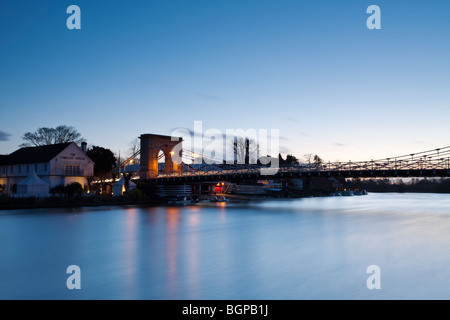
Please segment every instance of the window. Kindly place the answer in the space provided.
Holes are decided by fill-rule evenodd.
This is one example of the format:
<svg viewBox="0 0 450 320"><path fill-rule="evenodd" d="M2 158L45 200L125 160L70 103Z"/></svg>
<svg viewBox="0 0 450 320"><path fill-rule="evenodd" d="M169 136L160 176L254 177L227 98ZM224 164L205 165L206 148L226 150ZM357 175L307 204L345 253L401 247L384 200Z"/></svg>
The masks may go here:
<svg viewBox="0 0 450 320"><path fill-rule="evenodd" d="M30 167L28 164L26 167L26 173L29 173Z"/></svg>
<svg viewBox="0 0 450 320"><path fill-rule="evenodd" d="M10 174L13 174L13 166L10 166Z"/></svg>
<svg viewBox="0 0 450 320"><path fill-rule="evenodd" d="M22 166L20 164L18 167L18 172L20 175L21 171Z"/></svg>
<svg viewBox="0 0 450 320"><path fill-rule="evenodd" d="M76 166L69 165L65 166L65 175L70 176L77 176L81 175L80 172L81 174L80 166Z"/></svg>
<svg viewBox="0 0 450 320"><path fill-rule="evenodd" d="M44 164L44 172L47 172L48 166L47 164Z"/></svg>
<svg viewBox="0 0 450 320"><path fill-rule="evenodd" d="M38 172L38 164L35 164L34 168L36 173Z"/></svg>

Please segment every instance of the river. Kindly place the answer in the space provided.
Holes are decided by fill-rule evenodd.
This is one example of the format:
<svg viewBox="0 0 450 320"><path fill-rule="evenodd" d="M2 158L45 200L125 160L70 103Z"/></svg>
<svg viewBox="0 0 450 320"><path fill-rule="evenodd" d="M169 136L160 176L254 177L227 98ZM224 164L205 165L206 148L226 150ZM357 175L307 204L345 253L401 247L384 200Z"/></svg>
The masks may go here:
<svg viewBox="0 0 450 320"><path fill-rule="evenodd" d="M450 194L370 194L366 196L314 198L237 203L211 203L177 207L108 207L19 210L0 211L0 299L162 299L166 300L203 299L274 299L450 299ZM66 272L70 265L78 265L81 290L69 290L66 281L72 275ZM370 290L366 282L372 275L366 268L374 265L379 267L376 281L381 287Z"/></svg>

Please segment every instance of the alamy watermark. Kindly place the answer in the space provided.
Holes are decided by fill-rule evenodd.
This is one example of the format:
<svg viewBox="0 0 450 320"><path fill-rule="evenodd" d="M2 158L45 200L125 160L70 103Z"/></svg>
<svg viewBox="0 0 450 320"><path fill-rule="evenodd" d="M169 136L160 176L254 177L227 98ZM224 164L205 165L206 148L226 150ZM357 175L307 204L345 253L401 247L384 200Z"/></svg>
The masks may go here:
<svg viewBox="0 0 450 320"><path fill-rule="evenodd" d="M370 30L378 29L377 30L381 29L381 10L379 6L375 5L371 5L367 8L366 12L367 14L371 14L371 16L367 19L366 24L367 28Z"/></svg>
<svg viewBox="0 0 450 320"><path fill-rule="evenodd" d="M75 5L71 5L67 8L66 13L71 15L67 18L66 25L69 30L77 29L81 29L81 10L79 6Z"/></svg>
<svg viewBox="0 0 450 320"><path fill-rule="evenodd" d="M75 265L71 265L67 267L66 273L71 275L67 278L66 285L69 290L81 290L81 270L79 266Z"/></svg>
<svg viewBox="0 0 450 320"><path fill-rule="evenodd" d="M190 157L189 161L194 164L199 164L258 165L262 175L273 175L277 173L279 169L279 159L280 141L279 129L226 129L225 132L215 128L204 130L202 121L195 121L193 131L185 128L175 129L171 134L174 142L179 136L184 140L176 146L172 152L172 161L176 164L180 165L186 160L186 156Z"/></svg>
<svg viewBox="0 0 450 320"><path fill-rule="evenodd" d="M66 13L71 15L67 18L66 25L69 30L75 30L73 29L80 30L81 28L81 10L79 6L75 5L71 5L67 8ZM375 5L371 5L367 8L366 13L372 15L366 20L366 25L369 30L377 29L377 30L381 29L381 10L379 6Z"/></svg>
<svg viewBox="0 0 450 320"><path fill-rule="evenodd" d="M377 265L372 265L367 268L367 274L370 274L366 282L366 285L369 290L373 290L375 289L380 290L381 288L381 270L379 266Z"/></svg>
<svg viewBox="0 0 450 320"><path fill-rule="evenodd" d="M66 285L69 290L81 290L81 270L79 266L75 265L71 265L67 267L66 273L71 275L66 279ZM381 268L377 265L371 265L367 267L366 273L371 275L367 278L366 285L369 290L381 290Z"/></svg>

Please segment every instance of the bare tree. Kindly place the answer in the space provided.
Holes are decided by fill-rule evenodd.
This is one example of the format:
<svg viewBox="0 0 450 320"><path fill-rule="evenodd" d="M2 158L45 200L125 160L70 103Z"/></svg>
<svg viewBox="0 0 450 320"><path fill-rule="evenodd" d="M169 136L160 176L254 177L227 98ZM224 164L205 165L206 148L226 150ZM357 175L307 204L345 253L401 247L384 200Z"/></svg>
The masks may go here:
<svg viewBox="0 0 450 320"><path fill-rule="evenodd" d="M128 150L126 155L128 159L129 158L136 154L140 149L140 140L139 138L135 138L135 139L129 142L128 145ZM133 161L135 164L140 164L140 157L136 157Z"/></svg>
<svg viewBox="0 0 450 320"><path fill-rule="evenodd" d="M314 156L312 153L306 153L308 154L304 154L303 158L305 162L306 163L311 164L313 162Z"/></svg>
<svg viewBox="0 0 450 320"><path fill-rule="evenodd" d="M85 139L81 137L81 135L74 127L62 125L57 127L56 126L55 133L54 142L55 144L71 142L75 142L78 144L82 144L80 143L85 142Z"/></svg>
<svg viewBox="0 0 450 320"><path fill-rule="evenodd" d="M62 143L73 142L80 144L86 141L74 127L62 125L55 128L51 128L43 127L38 129L34 132L28 132L23 135L22 138L25 142L19 146L21 147L42 146Z"/></svg>
<svg viewBox="0 0 450 320"><path fill-rule="evenodd" d="M258 144L254 141L247 138L239 137L234 137L233 147L234 155L235 159L234 159L237 164L256 164L258 159L259 148Z"/></svg>

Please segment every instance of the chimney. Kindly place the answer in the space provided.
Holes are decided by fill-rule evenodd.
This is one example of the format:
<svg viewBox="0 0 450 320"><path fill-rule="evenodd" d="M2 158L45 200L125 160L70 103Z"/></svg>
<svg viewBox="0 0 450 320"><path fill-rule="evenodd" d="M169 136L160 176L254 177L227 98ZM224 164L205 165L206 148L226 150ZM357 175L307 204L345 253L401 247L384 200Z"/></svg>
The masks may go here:
<svg viewBox="0 0 450 320"><path fill-rule="evenodd" d="M82 142L81 144L81 148L84 153L88 152L87 151L87 143L86 142Z"/></svg>

